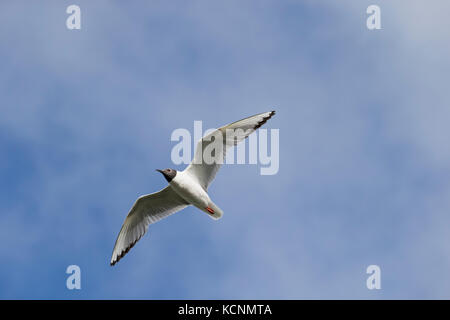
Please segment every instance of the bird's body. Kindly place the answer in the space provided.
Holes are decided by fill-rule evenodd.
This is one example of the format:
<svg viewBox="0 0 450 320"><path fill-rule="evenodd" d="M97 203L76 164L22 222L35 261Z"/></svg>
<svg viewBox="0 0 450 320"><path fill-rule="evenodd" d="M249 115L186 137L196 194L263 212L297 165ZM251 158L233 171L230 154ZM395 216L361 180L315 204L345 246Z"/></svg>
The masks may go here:
<svg viewBox="0 0 450 320"><path fill-rule="evenodd" d="M225 157L227 148L234 146L247 137L276 113L271 111L243 119L222 127L205 136L198 142L194 158L190 165L183 171L177 171L173 169L158 170L168 182L168 186L158 192L140 197L134 204L121 228L114 247L110 264L114 265L125 255L146 232L149 225L158 221L190 205L194 206L206 213L212 218L216 220L222 217L223 211L215 204L211 200L207 192L208 187L214 178ZM223 139L218 141L221 147L213 152L218 160L213 162L205 158L203 151L209 148L216 139ZM236 135L228 135L229 132L236 132Z"/></svg>
<svg viewBox="0 0 450 320"><path fill-rule="evenodd" d="M172 188L184 199L191 204L199 208L204 208L208 207L210 199L207 193L200 185L197 180L188 173L181 171L183 172L178 172L174 179L169 183Z"/></svg>
<svg viewBox="0 0 450 320"><path fill-rule="evenodd" d="M221 210L214 210L214 207L218 208L211 200L207 192L203 188L195 177L190 172L186 171L177 172L176 176L169 183L170 187L181 197L189 203L194 206L207 213L211 217L215 219L219 219L222 215ZM213 209L213 213L207 210L207 208Z"/></svg>

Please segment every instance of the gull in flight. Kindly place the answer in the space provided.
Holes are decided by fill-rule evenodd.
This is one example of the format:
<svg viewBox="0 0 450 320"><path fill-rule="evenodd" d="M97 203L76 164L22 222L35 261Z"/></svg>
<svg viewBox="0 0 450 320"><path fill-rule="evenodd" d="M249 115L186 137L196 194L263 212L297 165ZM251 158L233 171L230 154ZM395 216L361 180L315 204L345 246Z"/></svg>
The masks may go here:
<svg viewBox="0 0 450 320"><path fill-rule="evenodd" d="M216 220L222 217L223 212L209 197L207 190L224 160L227 148L234 146L239 142L243 140L260 127L276 113L272 111L255 115L224 126L201 138L198 142L193 160L185 170L179 172L173 169L158 170L168 182L168 186L157 192L139 197L128 214L117 237L110 262L111 266L115 265L136 243L147 232L148 226L190 205L194 206L203 211ZM214 149L214 160L206 159L206 151L214 142L221 147Z"/></svg>

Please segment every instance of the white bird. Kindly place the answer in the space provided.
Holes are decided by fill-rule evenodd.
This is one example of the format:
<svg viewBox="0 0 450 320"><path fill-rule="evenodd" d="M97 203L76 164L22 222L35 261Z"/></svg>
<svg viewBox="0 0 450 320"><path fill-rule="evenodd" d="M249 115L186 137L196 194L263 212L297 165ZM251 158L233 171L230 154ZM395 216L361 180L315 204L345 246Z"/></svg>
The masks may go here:
<svg viewBox="0 0 450 320"><path fill-rule="evenodd" d="M118 262L136 243L145 233L150 225L190 205L194 206L205 212L213 219L222 218L223 212L210 198L207 192L208 187L214 178L225 158L226 149L243 140L260 127L275 114L275 110L252 116L232 123L215 130L198 141L194 158L187 168L183 171L178 172L174 169L156 170L163 174L169 185L158 192L142 196L137 199L127 216L116 240L110 263L111 267ZM222 137L222 145L214 151L213 158L221 161L207 161L204 156L204 152L218 137ZM235 135L230 135L228 130L232 130Z"/></svg>

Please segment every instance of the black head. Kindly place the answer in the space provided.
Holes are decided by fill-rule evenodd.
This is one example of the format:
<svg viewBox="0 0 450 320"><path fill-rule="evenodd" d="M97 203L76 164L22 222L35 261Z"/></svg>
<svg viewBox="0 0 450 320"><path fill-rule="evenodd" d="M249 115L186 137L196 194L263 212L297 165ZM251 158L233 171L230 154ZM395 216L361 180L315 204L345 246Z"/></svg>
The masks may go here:
<svg viewBox="0 0 450 320"><path fill-rule="evenodd" d="M175 169L167 169L161 170L157 169L156 171L160 172L165 178L168 182L172 182L170 181L176 176L177 172Z"/></svg>

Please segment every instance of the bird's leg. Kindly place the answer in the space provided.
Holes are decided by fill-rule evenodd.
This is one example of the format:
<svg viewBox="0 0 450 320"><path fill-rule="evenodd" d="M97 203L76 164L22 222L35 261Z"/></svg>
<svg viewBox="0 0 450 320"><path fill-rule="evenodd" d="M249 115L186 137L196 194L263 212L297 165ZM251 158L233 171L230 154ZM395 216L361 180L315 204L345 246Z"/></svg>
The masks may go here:
<svg viewBox="0 0 450 320"><path fill-rule="evenodd" d="M214 214L214 210L212 208L208 207L206 209L210 214Z"/></svg>

